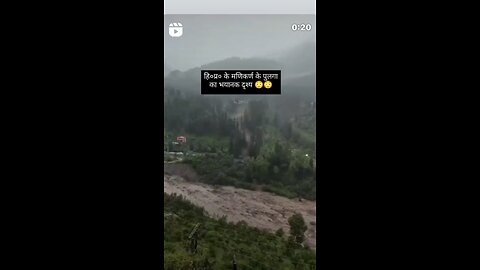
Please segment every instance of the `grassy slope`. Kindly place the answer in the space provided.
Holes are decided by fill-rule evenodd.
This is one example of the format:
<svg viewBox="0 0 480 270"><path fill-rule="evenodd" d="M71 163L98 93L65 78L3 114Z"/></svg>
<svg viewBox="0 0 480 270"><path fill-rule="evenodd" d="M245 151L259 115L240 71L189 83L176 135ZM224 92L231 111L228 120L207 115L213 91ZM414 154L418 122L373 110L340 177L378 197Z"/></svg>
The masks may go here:
<svg viewBox="0 0 480 270"><path fill-rule="evenodd" d="M230 269L233 255L237 258L238 269L315 269L316 260L314 251L298 247L290 247L286 238L252 228L242 224L235 224L227 223L223 220L215 220L204 215L203 210L178 197L164 194L164 212L176 215L164 218L165 229L164 234L164 251L165 259L164 270L173 269L188 269L192 261L199 265L204 266L206 259L210 265L210 269ZM197 254L193 255L187 250L188 236L191 230L197 223L201 223L198 233L198 245Z"/></svg>

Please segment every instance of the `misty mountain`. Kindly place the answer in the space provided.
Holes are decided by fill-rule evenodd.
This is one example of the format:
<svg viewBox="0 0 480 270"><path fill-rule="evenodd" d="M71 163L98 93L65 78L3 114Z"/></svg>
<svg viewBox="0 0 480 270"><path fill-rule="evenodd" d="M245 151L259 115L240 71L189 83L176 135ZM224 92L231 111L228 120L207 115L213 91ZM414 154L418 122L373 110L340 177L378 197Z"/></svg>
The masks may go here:
<svg viewBox="0 0 480 270"><path fill-rule="evenodd" d="M183 72L176 70L171 72L165 79L165 87L169 87L180 90L200 94L201 75L201 70L219 70L226 69L224 70L240 69L238 70L247 69L253 70L258 69L283 69L283 65L276 61L268 59L256 58L250 58L244 59L237 57L233 57L200 66Z"/></svg>
<svg viewBox="0 0 480 270"><path fill-rule="evenodd" d="M231 70L280 69L282 72L282 95L278 96L262 96L248 97L249 100L267 99L272 109L277 112L282 119L289 119L293 116L304 112L306 107L315 101L316 84L315 61L315 42L307 42L284 51L276 55L272 55L270 59L257 57L253 58L245 58L233 57L203 65L183 72L178 70L171 71L165 78L165 89L173 89L181 91L185 95L196 95L200 96L201 70ZM240 96L208 96L208 99L214 99L224 101L230 101Z"/></svg>
<svg viewBox="0 0 480 270"><path fill-rule="evenodd" d="M280 63L285 67L282 71L282 76L285 80L293 77L306 76L304 75L314 74L315 70L315 61L316 45L314 41L308 41L303 43L285 50L273 54L268 57Z"/></svg>
<svg viewBox="0 0 480 270"><path fill-rule="evenodd" d="M290 91L284 93L288 94L293 94L297 95L301 94L306 98L312 99L314 102L316 91L316 74L313 72L298 76L285 79L285 82L283 84L283 88L288 89L295 89L295 91Z"/></svg>
<svg viewBox="0 0 480 270"><path fill-rule="evenodd" d="M172 70L173 72L173 68L169 65L165 63L164 64L164 77L168 75Z"/></svg>
<svg viewBox="0 0 480 270"><path fill-rule="evenodd" d="M263 69L280 69L282 72L282 93L288 93L294 89L295 94L305 95L310 97L314 96L315 88L315 42L306 42L273 56L272 54L272 59L262 58L245 58L233 57L210 63L182 72L177 70L170 73L165 79L165 86L174 88L179 90L200 93L200 84L201 80L200 75L200 70L217 69L244 69L248 70Z"/></svg>
<svg viewBox="0 0 480 270"><path fill-rule="evenodd" d="M278 51L282 54L287 54L286 50L309 40L315 41L315 31L308 31L302 32L292 31L291 26L293 22L310 23L315 29L315 16L286 14L284 15L240 15L236 16L226 15L209 16L205 15L170 15L165 17L165 24L178 21L182 22L185 28L185 34L179 39L170 37L166 30L164 34L165 50L164 48L165 61L175 69L185 71L206 64L232 57L251 58L267 58L276 60L268 56Z"/></svg>
<svg viewBox="0 0 480 270"><path fill-rule="evenodd" d="M316 82L315 77L315 73L312 73L295 77L285 80L282 86L282 96L274 96L270 97L270 103L273 107L279 114L280 118L289 119L294 115L304 111L304 107L309 107L316 99L316 95L315 86Z"/></svg>

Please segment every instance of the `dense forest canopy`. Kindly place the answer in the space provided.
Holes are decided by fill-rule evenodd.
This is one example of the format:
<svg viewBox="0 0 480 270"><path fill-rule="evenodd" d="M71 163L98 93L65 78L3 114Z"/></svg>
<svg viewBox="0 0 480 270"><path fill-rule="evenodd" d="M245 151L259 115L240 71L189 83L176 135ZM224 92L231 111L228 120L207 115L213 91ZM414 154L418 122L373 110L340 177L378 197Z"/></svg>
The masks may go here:
<svg viewBox="0 0 480 270"><path fill-rule="evenodd" d="M165 111L164 127L165 133L164 137L165 149L175 149L171 144L176 136L183 135L189 137L188 142L183 151L217 154L209 157L187 157L184 161L191 163L202 176L202 181L213 184L230 185L246 188L258 188L289 197L302 197L314 200L316 183L316 159L315 138L316 120L315 79L314 60L293 50L275 60L258 58L243 59L235 57L212 63L183 72L173 71L166 76L164 105ZM232 67L254 69L285 69L283 74L285 78L282 83L282 96L200 96L200 69L228 69ZM313 43L302 44L302 49L307 51L315 48Z"/></svg>
<svg viewBox="0 0 480 270"><path fill-rule="evenodd" d="M272 58L229 58L181 72L170 66L165 74L164 99L164 140L165 162L183 162L191 165L199 177L199 181L212 185L225 185L254 190L262 190L286 197L316 200L316 138L315 60L310 56L315 54L315 43L309 42ZM229 223L225 217L218 220L208 216L203 209L195 206L180 196L164 194L164 270L197 269L231 269L234 260L239 269L316 269L315 251L303 246L307 225L299 213L288 218L290 230L285 232L280 229L275 234L247 226L247 222ZM201 96L200 91L200 73L201 69L282 69L282 94L278 96ZM185 136L188 142L180 144L176 142L176 136ZM177 159L177 152L182 152L181 159Z"/></svg>

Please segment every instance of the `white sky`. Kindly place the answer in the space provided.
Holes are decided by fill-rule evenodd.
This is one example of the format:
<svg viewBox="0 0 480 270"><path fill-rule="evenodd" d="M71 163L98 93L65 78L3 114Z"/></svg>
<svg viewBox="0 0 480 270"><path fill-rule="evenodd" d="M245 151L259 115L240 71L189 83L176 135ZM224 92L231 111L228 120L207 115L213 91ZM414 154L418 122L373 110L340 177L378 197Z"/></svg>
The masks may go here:
<svg viewBox="0 0 480 270"><path fill-rule="evenodd" d="M316 0L164 0L164 14L315 14L315 10Z"/></svg>

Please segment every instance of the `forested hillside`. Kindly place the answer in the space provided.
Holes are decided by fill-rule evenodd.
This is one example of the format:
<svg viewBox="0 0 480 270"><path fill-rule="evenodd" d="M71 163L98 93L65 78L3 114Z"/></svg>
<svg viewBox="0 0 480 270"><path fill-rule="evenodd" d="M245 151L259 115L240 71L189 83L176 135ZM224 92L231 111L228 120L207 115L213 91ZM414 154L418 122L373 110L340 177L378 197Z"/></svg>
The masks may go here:
<svg viewBox="0 0 480 270"><path fill-rule="evenodd" d="M316 109L315 60L310 56L315 55L315 43L311 41L270 56L246 58L232 57L182 71L170 66L165 74L164 97L164 167L188 168L191 173L187 176L172 170L164 175L164 270L219 269L239 269L271 270L316 269L315 243L316 237L316 206L312 201L316 200ZM282 94L277 96L244 95L204 96L200 94L200 71L210 69L282 70Z"/></svg>
<svg viewBox="0 0 480 270"><path fill-rule="evenodd" d="M188 143L177 150L187 153L184 162L191 163L201 176L201 181L212 184L229 185L251 189L261 189L289 197L301 197L313 200L316 198L316 157L315 140L316 116L314 60L307 58L296 50L292 50L276 59L253 58L249 59L231 58L209 64L183 72L173 70L165 79L165 101L164 138L165 150L175 149L173 142L176 136L187 136ZM200 69L228 69L232 67L251 69L285 69L281 96L200 96ZM314 43L306 43L299 48L312 53ZM188 155L188 153L200 153L209 155Z"/></svg>
<svg viewBox="0 0 480 270"><path fill-rule="evenodd" d="M225 219L215 220L204 215L204 211L179 196L164 194L164 270L217 269L233 269L234 258L238 269L270 270L275 269L283 270L290 269L316 269L316 261L314 251L304 248L300 244L303 240L303 234L306 228L303 219L300 215L294 215L289 219L290 227L290 237L285 232L279 231L275 234L265 232L248 226L243 221L236 224L226 222Z"/></svg>
<svg viewBox="0 0 480 270"><path fill-rule="evenodd" d="M297 112L291 119L282 118L275 110L274 103L266 99L251 99L245 104L236 104L234 100L226 101L212 97L197 96L167 88L165 102L165 134L164 141L166 149L174 149L172 143L178 135L187 136L188 142L182 150L188 154L185 162L191 163L202 177L202 181L212 184L231 185L252 189L259 188L289 197L299 196L309 199L315 199L316 172L315 155L315 115L313 106L306 102L299 102ZM209 153L213 155L199 156L188 156L189 151L197 153Z"/></svg>

